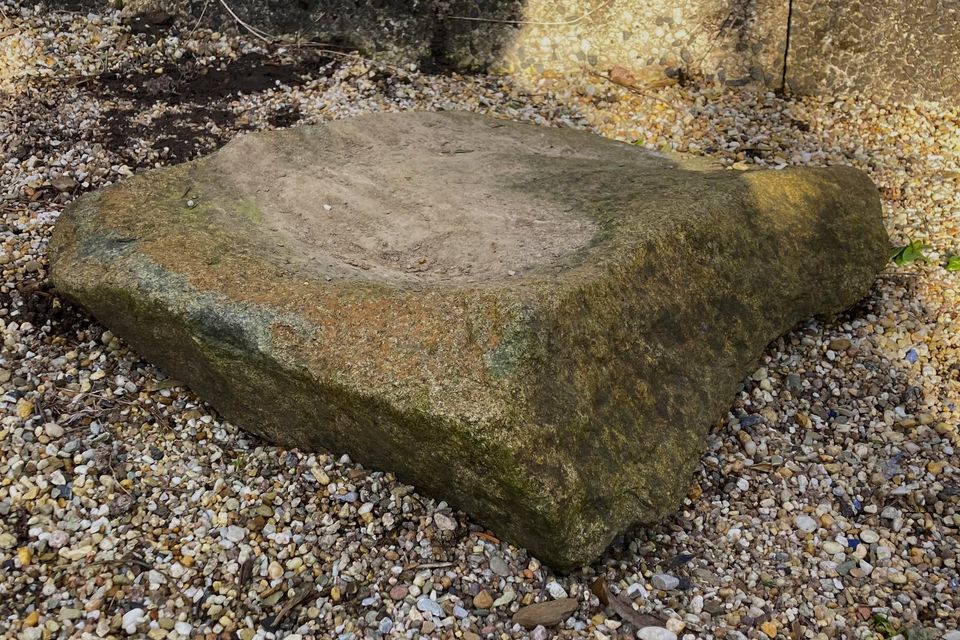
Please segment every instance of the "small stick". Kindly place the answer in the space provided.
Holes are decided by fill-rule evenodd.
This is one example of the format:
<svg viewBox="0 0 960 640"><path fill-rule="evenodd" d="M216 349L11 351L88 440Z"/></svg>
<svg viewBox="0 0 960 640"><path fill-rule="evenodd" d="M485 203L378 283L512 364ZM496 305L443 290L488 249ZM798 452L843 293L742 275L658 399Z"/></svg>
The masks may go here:
<svg viewBox="0 0 960 640"><path fill-rule="evenodd" d="M272 36L248 24L238 17L236 14L224 0L219 0L220 3L234 19L239 24L256 37L269 44L273 44Z"/></svg>
<svg viewBox="0 0 960 640"><path fill-rule="evenodd" d="M270 46L283 46L315 48L318 52L344 59L351 59L386 68L395 71L400 71L397 67L381 62L356 55L330 49L330 44L322 43L286 42L266 32L243 21L237 15L224 0L218 0L235 21L251 34Z"/></svg>
<svg viewBox="0 0 960 640"><path fill-rule="evenodd" d="M621 83L614 80L607 75L588 69L587 68L588 73L594 76L599 77L611 83L624 88L640 96L657 100L677 113L678 110L675 106L658 96L646 92L634 86Z"/></svg>
<svg viewBox="0 0 960 640"><path fill-rule="evenodd" d="M314 583L309 583L304 586L289 600L275 617L271 626L277 627L282 621L294 608L298 606L310 597L314 592Z"/></svg>
<svg viewBox="0 0 960 640"><path fill-rule="evenodd" d="M205 14L208 5L210 0L205 0L204 4L202 8L201 13L196 22L194 26L191 30L189 35L192 36L199 26Z"/></svg>

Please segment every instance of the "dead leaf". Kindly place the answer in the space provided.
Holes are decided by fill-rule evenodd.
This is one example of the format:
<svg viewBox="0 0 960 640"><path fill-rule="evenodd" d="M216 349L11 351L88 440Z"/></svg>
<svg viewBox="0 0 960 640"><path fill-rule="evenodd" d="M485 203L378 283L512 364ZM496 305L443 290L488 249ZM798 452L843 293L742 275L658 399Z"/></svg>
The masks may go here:
<svg viewBox="0 0 960 640"><path fill-rule="evenodd" d="M246 585L252 575L253 563L253 558L248 558L241 566L241 568L237 580L238 585L242 587Z"/></svg>
<svg viewBox="0 0 960 640"><path fill-rule="evenodd" d="M628 86L634 86L636 83L636 78L629 70L621 66L617 65L610 69L608 76L611 81L617 84Z"/></svg>
<svg viewBox="0 0 960 640"><path fill-rule="evenodd" d="M22 419L26 419L30 417L34 410L34 403L32 400L25 398L21 398L17 401L16 410L17 416Z"/></svg>
<svg viewBox="0 0 960 640"><path fill-rule="evenodd" d="M590 588L592 593L597 596L603 606L608 606L609 602L607 595L607 584L604 576L600 576L592 583Z"/></svg>
<svg viewBox="0 0 960 640"><path fill-rule="evenodd" d="M475 535L480 538L492 543L493 544L500 544L500 540L490 532L479 532Z"/></svg>
<svg viewBox="0 0 960 640"><path fill-rule="evenodd" d="M639 629L640 628L651 626L663 626L663 621L657 617L642 613L634 609L631 602L626 598L607 591L609 603L619 617Z"/></svg>
<svg viewBox="0 0 960 640"><path fill-rule="evenodd" d="M518 624L529 630L541 625L548 627L559 624L568 618L578 607L578 601L574 598L563 598L556 600L552 600L521 607L514 615L512 619L514 623Z"/></svg>

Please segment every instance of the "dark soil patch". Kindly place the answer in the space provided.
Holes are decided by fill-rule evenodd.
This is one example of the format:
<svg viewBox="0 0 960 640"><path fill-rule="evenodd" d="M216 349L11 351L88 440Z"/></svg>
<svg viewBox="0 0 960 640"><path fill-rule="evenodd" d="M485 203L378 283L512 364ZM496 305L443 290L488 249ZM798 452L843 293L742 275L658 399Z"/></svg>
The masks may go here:
<svg viewBox="0 0 960 640"><path fill-rule="evenodd" d="M289 86L299 86L314 78L334 71L329 58L309 53L295 63L279 62L261 54L248 54L234 61L225 61L217 66L205 66L192 57L164 65L162 73L103 74L91 89L103 98L133 103L130 107L118 107L106 113L102 121L106 146L124 156L133 167L142 161L131 148L131 140L141 140L160 152L162 162L171 164L186 161L217 149L228 141L237 131L246 127L237 125L237 116L222 105L233 96L263 92L279 83ZM302 118L296 106L288 106L276 112L268 121L275 127L290 127ZM146 125L134 120L140 110L159 104L166 105L171 109Z"/></svg>
<svg viewBox="0 0 960 640"><path fill-rule="evenodd" d="M83 13L101 11L109 6L108 0L47 0L43 3L51 10L58 11L67 11Z"/></svg>
<svg viewBox="0 0 960 640"><path fill-rule="evenodd" d="M222 110L214 109L202 111L192 111L178 114L169 112L153 120L150 127L141 130L146 139L156 137L153 148L166 153L166 159L173 161L185 161L217 148L227 141L223 135L217 135L205 128L209 122L222 126L232 124L235 119L232 113Z"/></svg>
<svg viewBox="0 0 960 640"><path fill-rule="evenodd" d="M124 75L113 73L101 75L97 82L98 88L107 95L128 99L139 104L153 104L160 101L170 104L193 103L207 103L242 94L258 93L274 87L277 83L289 86L301 86L312 78L327 74L333 69L328 64L332 59L321 56L308 55L295 64L276 61L256 52L216 67L207 67L188 56L177 62L164 65L161 73L148 73L140 72Z"/></svg>
<svg viewBox="0 0 960 640"><path fill-rule="evenodd" d="M302 115L298 108L294 107L284 107L268 118L268 121L272 126L280 128L292 126L302 118Z"/></svg>
<svg viewBox="0 0 960 640"><path fill-rule="evenodd" d="M170 30L174 23L173 17L165 12L161 11L150 11L135 15L129 22L130 29L133 34L144 35L157 39L167 34Z"/></svg>
<svg viewBox="0 0 960 640"><path fill-rule="evenodd" d="M235 115L223 109L198 107L181 113L167 112L145 125L134 120L135 111L116 109L107 113L104 119L106 147L119 151L130 161L137 163L139 159L130 148L132 139L144 140L153 148L161 152L161 158L167 163L183 162L215 150L227 142L232 135L229 130L235 121ZM210 123L223 128L219 134L209 128Z"/></svg>

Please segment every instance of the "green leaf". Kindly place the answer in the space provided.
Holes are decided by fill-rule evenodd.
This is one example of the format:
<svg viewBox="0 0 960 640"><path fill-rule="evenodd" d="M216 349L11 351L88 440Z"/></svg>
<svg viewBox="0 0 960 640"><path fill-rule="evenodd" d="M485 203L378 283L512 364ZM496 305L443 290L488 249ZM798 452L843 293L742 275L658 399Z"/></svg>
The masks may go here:
<svg viewBox="0 0 960 640"><path fill-rule="evenodd" d="M960 255L957 254L949 256L945 267L947 271L960 271Z"/></svg>
<svg viewBox="0 0 960 640"><path fill-rule="evenodd" d="M898 266L906 266L918 261L923 262L927 260L923 252L929 247L920 240L914 240L904 246L895 248L891 256L891 260Z"/></svg>
<svg viewBox="0 0 960 640"><path fill-rule="evenodd" d="M884 616L880 614L875 614L872 619L872 623L875 631L883 637L888 638L893 637L897 632L897 628Z"/></svg>

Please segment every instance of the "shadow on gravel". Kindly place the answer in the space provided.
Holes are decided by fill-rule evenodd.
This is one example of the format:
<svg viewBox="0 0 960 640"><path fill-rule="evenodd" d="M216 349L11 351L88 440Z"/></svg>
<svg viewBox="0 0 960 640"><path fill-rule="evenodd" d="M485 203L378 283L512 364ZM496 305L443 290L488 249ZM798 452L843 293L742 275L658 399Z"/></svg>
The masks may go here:
<svg viewBox="0 0 960 640"><path fill-rule="evenodd" d="M171 106L188 102L204 104L246 94L261 92L282 84L288 86L300 86L311 79L329 74L332 57L303 55L297 64L281 62L259 53L250 53L217 67L208 67L191 55L187 55L175 62L169 62L152 73L139 72L130 74L107 73L98 77L96 82L97 92L105 96L128 99L139 106L150 106L161 100Z"/></svg>

